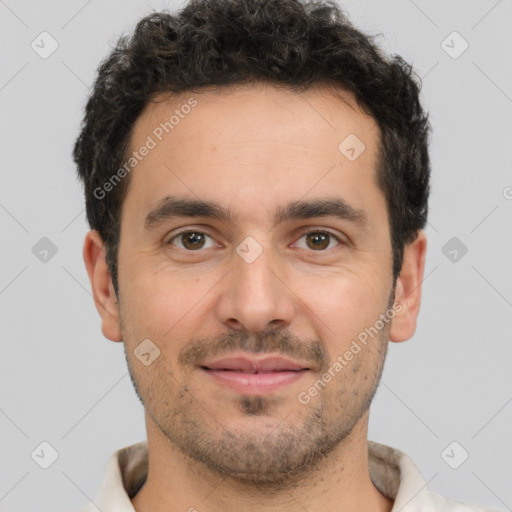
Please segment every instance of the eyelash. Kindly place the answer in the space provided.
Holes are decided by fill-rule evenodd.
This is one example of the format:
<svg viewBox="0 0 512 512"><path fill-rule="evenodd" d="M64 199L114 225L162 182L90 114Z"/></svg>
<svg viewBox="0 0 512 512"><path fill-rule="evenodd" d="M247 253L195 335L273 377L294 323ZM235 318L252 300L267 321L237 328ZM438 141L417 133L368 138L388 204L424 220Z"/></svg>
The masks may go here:
<svg viewBox="0 0 512 512"><path fill-rule="evenodd" d="M298 240L308 235L313 234L324 234L328 235L338 242L339 245L343 245L344 243L338 236L328 230L320 229L313 229L306 232L302 233ZM198 230L188 229L175 234L165 242L165 245L173 245L172 241L182 236L190 233L194 233L204 235L214 240L212 236L205 232ZM198 253L203 251L202 249L198 249L197 251L185 249L178 247L178 248L191 253L197 252ZM327 249L315 251L311 249L310 252L320 252L318 253L326 252L333 249Z"/></svg>

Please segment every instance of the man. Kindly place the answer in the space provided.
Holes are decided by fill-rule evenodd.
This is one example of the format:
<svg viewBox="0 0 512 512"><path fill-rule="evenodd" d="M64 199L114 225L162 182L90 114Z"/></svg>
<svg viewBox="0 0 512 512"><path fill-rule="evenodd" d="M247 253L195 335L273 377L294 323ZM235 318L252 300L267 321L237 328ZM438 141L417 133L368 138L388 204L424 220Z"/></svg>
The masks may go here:
<svg viewBox="0 0 512 512"><path fill-rule="evenodd" d="M261 511L356 511L482 510L431 494L411 460L399 450L367 441L369 407L379 383L389 341L403 342L413 335L419 310L426 248L425 227L429 186L428 119L418 100L419 88L410 67L400 57L386 58L370 39L354 29L336 5L287 0L265 1L194 0L177 15L154 13L140 21L132 37L122 39L100 68L73 154L84 186L90 231L85 238L84 258L105 337L123 343L132 381L146 412L147 442L117 450L110 461L100 495L83 511Z"/></svg>

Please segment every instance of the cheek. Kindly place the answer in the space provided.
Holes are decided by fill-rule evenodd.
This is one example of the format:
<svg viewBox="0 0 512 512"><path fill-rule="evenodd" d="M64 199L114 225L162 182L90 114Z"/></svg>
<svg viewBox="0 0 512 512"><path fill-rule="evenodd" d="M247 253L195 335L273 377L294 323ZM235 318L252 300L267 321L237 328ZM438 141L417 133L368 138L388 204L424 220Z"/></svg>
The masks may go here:
<svg viewBox="0 0 512 512"><path fill-rule="evenodd" d="M146 311L150 310L151 314L147 321L151 319L160 319L166 316L176 316L180 314L182 309L187 308L190 297L194 289L190 278L186 279L177 272L172 272L160 265L152 267L151 258L136 258L126 266L126 272L123 278L126 284L127 293L130 297L131 305L138 311Z"/></svg>
<svg viewBox="0 0 512 512"><path fill-rule="evenodd" d="M216 280L212 279L187 277L179 276L174 272L146 272L131 275L126 281L125 292L128 302L123 301L124 316L127 322L126 326L133 338L140 339L148 338L154 341L160 349L163 355L177 353L187 341L196 336L201 327L201 323L205 318L212 307L208 292L214 287Z"/></svg>
<svg viewBox="0 0 512 512"><path fill-rule="evenodd" d="M387 304L389 290L383 286L383 279L370 278L370 273L367 268L366 271L355 272L344 270L342 274L332 275L325 279L320 280L316 279L309 280L299 290L297 294L305 305L304 311L309 317L319 319L319 326L329 339L333 337L344 339L357 334L363 329L374 323Z"/></svg>

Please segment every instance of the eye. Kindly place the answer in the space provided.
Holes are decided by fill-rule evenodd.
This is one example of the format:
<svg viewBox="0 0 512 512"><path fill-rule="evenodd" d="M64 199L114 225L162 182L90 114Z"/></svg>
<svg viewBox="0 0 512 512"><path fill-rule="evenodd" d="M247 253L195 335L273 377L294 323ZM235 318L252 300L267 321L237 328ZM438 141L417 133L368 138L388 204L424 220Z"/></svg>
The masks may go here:
<svg viewBox="0 0 512 512"><path fill-rule="evenodd" d="M175 245L185 250L190 251L197 251L197 250L210 248L215 246L216 244L212 237L202 232L194 230L190 230L188 231L184 231L175 235L166 242L166 245L169 244ZM210 245L207 244L207 239L210 239ZM176 239L180 243L173 243Z"/></svg>
<svg viewBox="0 0 512 512"><path fill-rule="evenodd" d="M187 230L174 235L166 243L166 245L174 245L186 251L197 251L214 247L218 245L213 238L205 233L198 230ZM299 240L305 239L305 244L301 244L297 241L297 246L304 249L309 249L322 252L333 247L332 246L340 245L341 241L338 237L328 231L320 230L312 230L302 235Z"/></svg>
<svg viewBox="0 0 512 512"><path fill-rule="evenodd" d="M310 249L317 251L323 251L331 247L331 242L335 242L340 246L341 240L333 234L327 231L318 230L314 230L306 233L301 236L299 240L305 238L305 242L306 246L302 246L301 248Z"/></svg>

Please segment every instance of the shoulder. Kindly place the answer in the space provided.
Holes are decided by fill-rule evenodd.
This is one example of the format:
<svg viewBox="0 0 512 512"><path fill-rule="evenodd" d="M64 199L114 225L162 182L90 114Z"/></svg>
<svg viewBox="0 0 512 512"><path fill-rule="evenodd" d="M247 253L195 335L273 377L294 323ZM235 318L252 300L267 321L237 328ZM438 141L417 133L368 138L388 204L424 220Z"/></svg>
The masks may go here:
<svg viewBox="0 0 512 512"><path fill-rule="evenodd" d="M426 510L449 512L499 512L498 510L485 507L482 507L471 504L453 500L449 500L436 493L428 491L426 497L430 506Z"/></svg>
<svg viewBox="0 0 512 512"><path fill-rule="evenodd" d="M410 457L400 450L368 440L368 456L370 477L376 488L383 494L395 502L391 512L500 512L494 509L487 508L448 499L428 489L428 484Z"/></svg>

